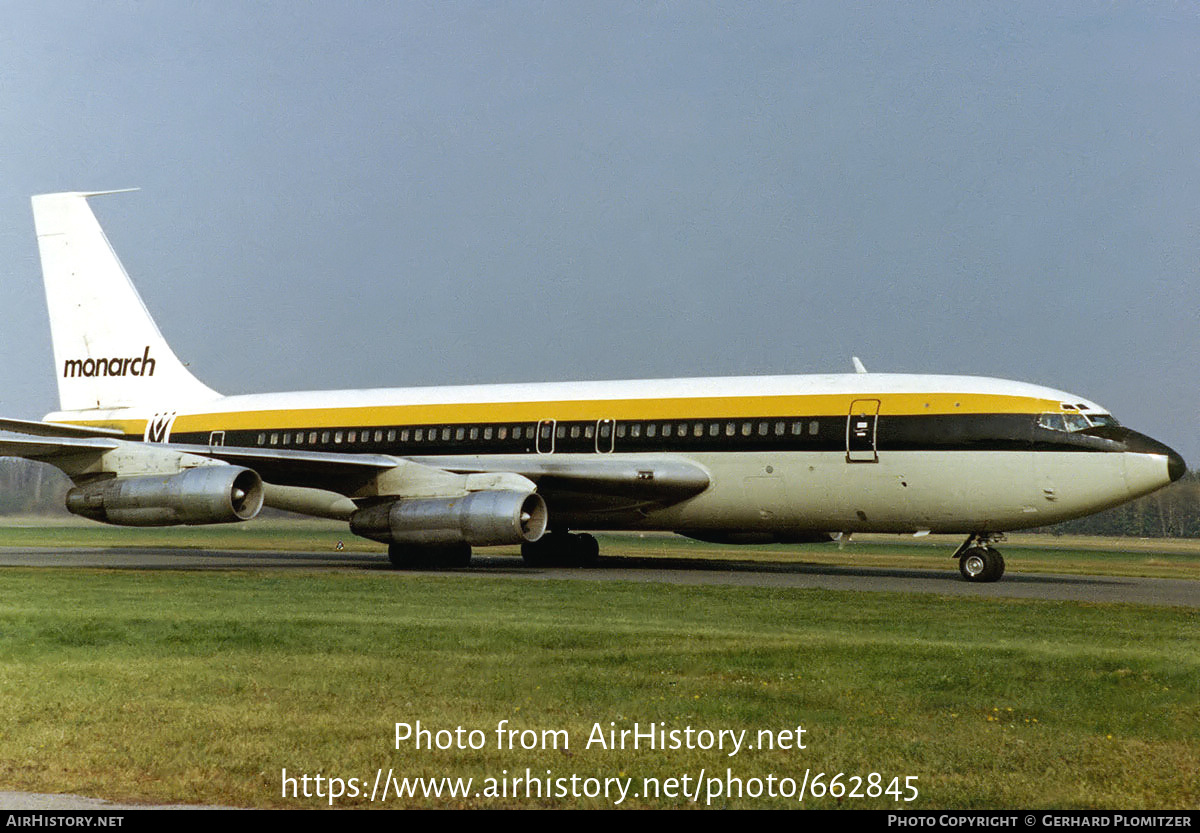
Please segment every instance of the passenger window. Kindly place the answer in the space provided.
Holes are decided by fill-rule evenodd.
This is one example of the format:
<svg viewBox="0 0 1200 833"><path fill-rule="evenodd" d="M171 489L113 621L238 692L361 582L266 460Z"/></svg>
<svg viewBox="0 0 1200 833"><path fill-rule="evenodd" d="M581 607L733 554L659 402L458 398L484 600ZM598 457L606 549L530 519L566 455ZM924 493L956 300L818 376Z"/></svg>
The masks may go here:
<svg viewBox="0 0 1200 833"><path fill-rule="evenodd" d="M458 442L465 438L465 428L460 427L455 430L455 438Z"/></svg>
<svg viewBox="0 0 1200 833"><path fill-rule="evenodd" d="M736 423L728 422L725 427L725 434L727 437L731 437L735 436L737 429Z"/></svg>
<svg viewBox="0 0 1200 833"><path fill-rule="evenodd" d="M784 435L785 431L785 422L775 422L775 430L774 432L776 436L780 436Z"/></svg>
<svg viewBox="0 0 1200 833"><path fill-rule="evenodd" d="M708 435L712 437L717 437L720 433L720 424L716 422L712 422L709 425Z"/></svg>
<svg viewBox="0 0 1200 833"><path fill-rule="evenodd" d="M652 423L648 423L646 427L646 436L652 438L656 436L657 428L656 424Z"/></svg>
<svg viewBox="0 0 1200 833"><path fill-rule="evenodd" d="M662 437L668 438L672 436L672 424L668 423L665 423L662 428Z"/></svg>
<svg viewBox="0 0 1200 833"><path fill-rule="evenodd" d="M503 440L507 439L508 434L508 430L507 426L501 426L498 430L498 439Z"/></svg>
<svg viewBox="0 0 1200 833"><path fill-rule="evenodd" d="M357 438L357 431L349 431L347 438L348 442L352 443L356 442Z"/></svg>
<svg viewBox="0 0 1200 833"><path fill-rule="evenodd" d="M257 444L261 446L266 444L266 433L260 433L257 438Z"/></svg>
<svg viewBox="0 0 1200 833"><path fill-rule="evenodd" d="M397 433L395 429L390 429L387 433L387 438L388 442L394 442L396 439L396 433Z"/></svg>
<svg viewBox="0 0 1200 833"><path fill-rule="evenodd" d="M479 431L478 427L471 427L469 431L469 440L477 440L479 435Z"/></svg>
<svg viewBox="0 0 1200 833"><path fill-rule="evenodd" d="M630 426L630 438L640 438L641 434L641 423L635 423Z"/></svg>
<svg viewBox="0 0 1200 833"><path fill-rule="evenodd" d="M310 432L308 438L308 444L315 444L317 441L317 432Z"/></svg>
<svg viewBox="0 0 1200 833"><path fill-rule="evenodd" d="M335 444L339 444L343 442L344 437L344 433L341 431L337 431L334 435L334 440Z"/></svg>
<svg viewBox="0 0 1200 833"><path fill-rule="evenodd" d="M570 435L572 439L576 439L580 437L581 429L579 425L572 425L570 428Z"/></svg>
<svg viewBox="0 0 1200 833"><path fill-rule="evenodd" d="M765 436L768 434L769 426L768 422L758 422L757 434L760 436Z"/></svg>
<svg viewBox="0 0 1200 833"><path fill-rule="evenodd" d="M809 434L814 436L818 434L819 425L818 421L814 420L809 423Z"/></svg>
<svg viewBox="0 0 1200 833"><path fill-rule="evenodd" d="M490 425L484 428L484 440L491 440L493 436L493 429Z"/></svg>
<svg viewBox="0 0 1200 833"><path fill-rule="evenodd" d="M743 422L741 426L741 434L744 436L750 436L752 432L752 423L748 422Z"/></svg>

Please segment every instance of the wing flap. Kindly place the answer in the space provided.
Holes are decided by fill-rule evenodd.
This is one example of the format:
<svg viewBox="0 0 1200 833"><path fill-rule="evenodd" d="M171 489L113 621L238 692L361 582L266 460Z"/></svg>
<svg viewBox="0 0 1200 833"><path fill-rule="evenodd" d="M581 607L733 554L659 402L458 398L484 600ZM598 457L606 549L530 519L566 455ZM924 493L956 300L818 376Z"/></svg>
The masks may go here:
<svg viewBox="0 0 1200 833"><path fill-rule="evenodd" d="M87 426L80 426L61 423L19 420L6 418L0 418L0 433L6 432L45 437L65 437L69 438L90 437L100 437L125 438L125 432L115 429Z"/></svg>
<svg viewBox="0 0 1200 833"><path fill-rule="evenodd" d="M121 441L99 437L45 437L0 430L0 456L11 456L51 462L56 458L68 456L93 455L98 456L119 447Z"/></svg>

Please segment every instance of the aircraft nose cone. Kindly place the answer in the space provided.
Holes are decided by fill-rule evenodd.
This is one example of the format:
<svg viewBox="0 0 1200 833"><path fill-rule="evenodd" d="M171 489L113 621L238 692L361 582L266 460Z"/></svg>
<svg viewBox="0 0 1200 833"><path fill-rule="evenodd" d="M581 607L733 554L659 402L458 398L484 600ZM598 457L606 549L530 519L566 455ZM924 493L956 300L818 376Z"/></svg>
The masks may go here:
<svg viewBox="0 0 1200 833"><path fill-rule="evenodd" d="M1133 431L1129 431L1125 439L1125 445L1128 451L1137 453L1163 455L1167 458L1168 466L1168 476L1172 482L1177 481L1183 477L1187 470L1186 463L1180 454L1166 445L1143 434Z"/></svg>

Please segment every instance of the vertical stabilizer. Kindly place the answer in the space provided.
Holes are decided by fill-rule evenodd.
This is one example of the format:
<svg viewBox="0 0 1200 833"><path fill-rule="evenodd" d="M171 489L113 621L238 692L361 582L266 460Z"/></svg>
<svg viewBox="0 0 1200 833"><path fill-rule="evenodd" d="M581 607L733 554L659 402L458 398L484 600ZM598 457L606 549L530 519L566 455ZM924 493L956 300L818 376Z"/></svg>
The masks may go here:
<svg viewBox="0 0 1200 833"><path fill-rule="evenodd" d="M88 205L86 198L108 192L74 192L32 196L32 205L48 306L61 409L67 411L147 406L164 407L217 398L217 394L194 377L170 349L150 315Z"/></svg>

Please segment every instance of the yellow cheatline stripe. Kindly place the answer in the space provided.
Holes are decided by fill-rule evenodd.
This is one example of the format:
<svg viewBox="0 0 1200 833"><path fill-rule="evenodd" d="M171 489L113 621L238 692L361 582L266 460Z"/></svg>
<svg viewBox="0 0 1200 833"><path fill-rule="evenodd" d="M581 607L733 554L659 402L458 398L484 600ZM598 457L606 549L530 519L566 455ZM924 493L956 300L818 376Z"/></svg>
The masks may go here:
<svg viewBox="0 0 1200 833"><path fill-rule="evenodd" d="M993 394L919 394L891 393L876 395L832 395L681 398L411 405L347 408L321 408L220 413L180 414L172 427L172 434L232 430L258 430L470 423L533 422L548 419L567 421L610 419L623 421L672 420L696 420L759 417L817 417L846 416L855 401L880 399L880 415L933 415L1001 413L1037 413L1061 410L1061 404L1054 400ZM144 434L146 420L110 420L75 423L117 428L129 434Z"/></svg>

